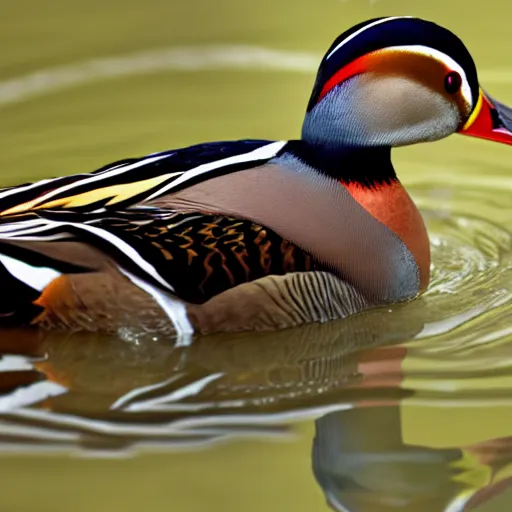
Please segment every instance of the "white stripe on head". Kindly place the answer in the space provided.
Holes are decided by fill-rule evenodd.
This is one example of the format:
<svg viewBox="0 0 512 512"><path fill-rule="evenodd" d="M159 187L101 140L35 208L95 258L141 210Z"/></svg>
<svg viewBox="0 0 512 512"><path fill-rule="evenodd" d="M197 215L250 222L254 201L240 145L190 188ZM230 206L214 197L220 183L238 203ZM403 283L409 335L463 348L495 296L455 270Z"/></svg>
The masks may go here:
<svg viewBox="0 0 512 512"><path fill-rule="evenodd" d="M404 45L398 46L388 47L381 50L382 51L400 52L419 55L423 55L434 59L443 63L450 71L454 71L458 73L462 79L461 92L468 105L472 108L473 106L473 100L471 90L467 76L463 68L455 60L444 53L436 49L421 45Z"/></svg>
<svg viewBox="0 0 512 512"><path fill-rule="evenodd" d="M394 17L389 17L375 21L361 28L355 32L351 34L338 44L329 54L326 58L327 60L344 45L356 37L363 32L373 27L389 21L400 19L405 19L414 18L411 16L396 16Z"/></svg>

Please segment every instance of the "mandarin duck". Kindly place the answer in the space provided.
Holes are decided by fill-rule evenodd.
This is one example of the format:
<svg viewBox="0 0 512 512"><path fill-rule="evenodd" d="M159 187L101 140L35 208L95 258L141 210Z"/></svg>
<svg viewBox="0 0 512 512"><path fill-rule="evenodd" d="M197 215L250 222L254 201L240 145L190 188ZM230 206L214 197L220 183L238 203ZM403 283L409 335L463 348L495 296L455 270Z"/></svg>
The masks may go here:
<svg viewBox="0 0 512 512"><path fill-rule="evenodd" d="M117 332L124 326L183 334L236 330L275 329L344 317L370 307L412 299L428 286L430 265L429 240L422 217L396 175L391 160L391 148L442 139L455 132L512 144L512 111L481 90L472 57L457 35L434 23L413 17L386 17L362 22L338 36L322 59L305 116L300 139L287 141L245 140L206 143L115 162L93 172L49 179L0 190L0 311L2 324Z"/></svg>

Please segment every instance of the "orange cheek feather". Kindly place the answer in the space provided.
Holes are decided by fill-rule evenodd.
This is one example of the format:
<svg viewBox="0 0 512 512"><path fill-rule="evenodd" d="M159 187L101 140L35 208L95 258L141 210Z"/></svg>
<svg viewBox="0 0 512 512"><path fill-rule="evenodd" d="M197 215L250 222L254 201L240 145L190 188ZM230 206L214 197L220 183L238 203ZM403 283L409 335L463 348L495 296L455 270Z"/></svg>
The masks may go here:
<svg viewBox="0 0 512 512"><path fill-rule="evenodd" d="M354 183L346 184L342 183L356 201L377 220L389 228L402 240L413 256L419 268L420 276L420 289L424 290L428 286L430 271L430 249L428 235L420 213L410 197L399 181L388 184L380 185L371 189Z"/></svg>
<svg viewBox="0 0 512 512"><path fill-rule="evenodd" d="M360 74L364 72L368 69L367 57L364 56L359 58L347 65L342 68L336 73L326 82L319 95L318 102L324 98L333 88L350 78L356 75Z"/></svg>

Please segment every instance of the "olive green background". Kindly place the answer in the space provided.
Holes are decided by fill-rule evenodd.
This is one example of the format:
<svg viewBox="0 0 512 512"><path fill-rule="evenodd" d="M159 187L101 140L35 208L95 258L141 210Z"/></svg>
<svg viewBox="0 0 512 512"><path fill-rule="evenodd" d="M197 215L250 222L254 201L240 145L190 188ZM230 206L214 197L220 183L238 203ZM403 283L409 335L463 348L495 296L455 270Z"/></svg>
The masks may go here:
<svg viewBox="0 0 512 512"><path fill-rule="evenodd" d="M481 3L458 0L381 0L371 3L367 0L316 0L295 2L283 0L147 0L138 2L131 0L0 0L0 82L37 71L100 57L128 55L139 51L178 46L225 44L253 44L278 49L318 53L319 58L339 32L364 19L377 16L410 14L431 19L453 30L466 42L482 72L484 87L504 101L512 101L511 22L512 3L498 0ZM5 185L64 174L89 171L113 160L209 140L248 138L283 139L297 137L315 74L250 70L170 71L105 80L58 90L25 101L0 106L0 182ZM33 511L174 510L181 511L326 511L324 496L312 477L310 452L314 429L311 422L297 426L297 439L288 442L238 441L188 453L155 453L109 460L60 455L8 454L0 455L0 511ZM449 179L452 184L490 173L505 176L510 170L507 148L456 136L447 141L400 150L394 159L403 182ZM512 509L512 492L507 492L480 509L498 512Z"/></svg>

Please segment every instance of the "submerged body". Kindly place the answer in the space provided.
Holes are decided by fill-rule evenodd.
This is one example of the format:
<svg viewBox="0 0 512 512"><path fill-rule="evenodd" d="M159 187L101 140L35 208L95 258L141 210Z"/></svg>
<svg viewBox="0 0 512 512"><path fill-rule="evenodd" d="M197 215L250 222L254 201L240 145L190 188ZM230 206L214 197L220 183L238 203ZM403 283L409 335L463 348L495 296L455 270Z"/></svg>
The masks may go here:
<svg viewBox="0 0 512 512"><path fill-rule="evenodd" d="M397 178L391 162L391 147L441 139L456 131L510 143L510 114L504 106L487 98L479 88L474 63L461 41L448 31L432 23L413 18L395 17L366 21L339 36L322 60L304 121L301 140L288 141L251 140L209 143L113 163L92 173L64 177L0 191L0 280L5 291L0 302L0 314L4 325L25 324L56 328L114 331L127 327L181 333L280 328L347 316L368 307L411 299L428 286L430 261L428 237L420 213Z"/></svg>

